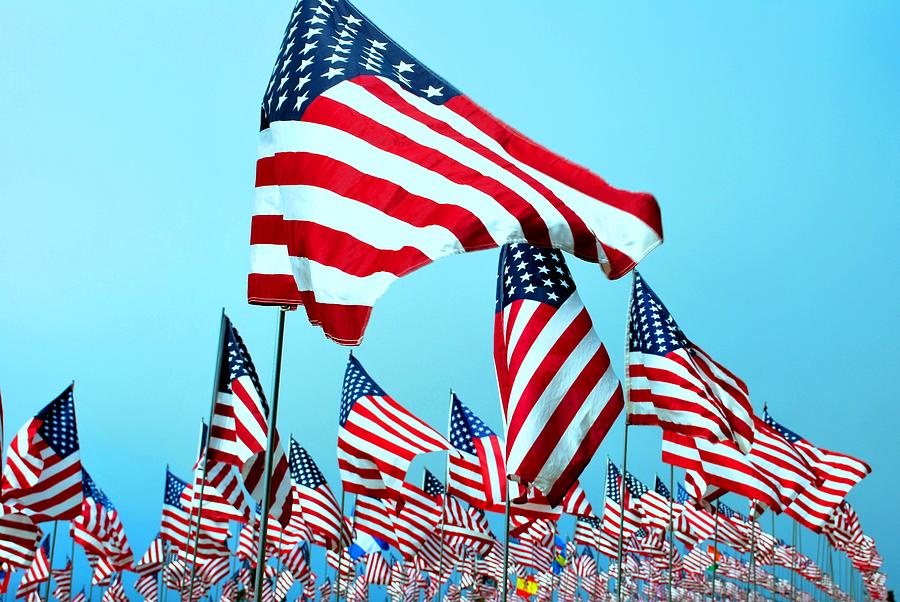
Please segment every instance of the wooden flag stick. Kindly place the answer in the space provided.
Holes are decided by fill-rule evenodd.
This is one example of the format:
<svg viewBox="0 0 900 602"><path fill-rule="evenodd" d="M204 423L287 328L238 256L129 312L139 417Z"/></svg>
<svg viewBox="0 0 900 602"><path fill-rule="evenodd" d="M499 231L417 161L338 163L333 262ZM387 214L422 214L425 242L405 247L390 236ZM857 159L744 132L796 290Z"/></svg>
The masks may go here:
<svg viewBox="0 0 900 602"><path fill-rule="evenodd" d="M262 602L262 587L265 571L265 564L266 556L265 543L270 505L270 491L274 450L274 442L277 423L277 415L283 352L285 317L289 307L281 306L279 310L276 344L275 369L272 398L267 423L267 443L265 452L263 496L259 522L259 539L257 549L257 569L254 581L254 596L255 602Z"/></svg>

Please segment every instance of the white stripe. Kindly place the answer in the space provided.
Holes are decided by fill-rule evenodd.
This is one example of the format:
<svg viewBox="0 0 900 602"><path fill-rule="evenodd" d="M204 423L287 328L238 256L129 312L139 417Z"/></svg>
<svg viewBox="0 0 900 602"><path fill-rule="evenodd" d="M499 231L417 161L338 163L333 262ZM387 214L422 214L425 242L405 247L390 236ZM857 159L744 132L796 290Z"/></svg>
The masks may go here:
<svg viewBox="0 0 900 602"><path fill-rule="evenodd" d="M539 307L544 304L537 301L529 299L522 299L518 304L518 310L511 330L509 330L508 321L510 319L512 312L508 306L504 310L504 338L508 330L509 334L506 345L507 364L508 364L518 343L522 333Z"/></svg>
<svg viewBox="0 0 900 602"><path fill-rule="evenodd" d="M301 185L279 186L285 220L309 221L347 234L378 249L387 250L397 250L407 247L415 247L432 260L442 257L463 252L464 248L457 238L445 227L438 225L418 227L388 214L363 202L343 196L321 187Z"/></svg>

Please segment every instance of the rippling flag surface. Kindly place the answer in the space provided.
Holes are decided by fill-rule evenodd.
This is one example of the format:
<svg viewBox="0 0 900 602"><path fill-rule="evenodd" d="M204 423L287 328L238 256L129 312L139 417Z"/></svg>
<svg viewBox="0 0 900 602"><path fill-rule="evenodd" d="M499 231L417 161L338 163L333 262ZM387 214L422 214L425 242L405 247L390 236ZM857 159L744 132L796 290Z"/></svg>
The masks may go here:
<svg viewBox="0 0 900 602"><path fill-rule="evenodd" d="M627 357L629 397L628 420L630 424L657 426L682 435L718 441L733 441L741 453L748 453L754 436L753 415L747 385L687 338L659 298L640 275L635 271L629 318Z"/></svg>
<svg viewBox="0 0 900 602"><path fill-rule="evenodd" d="M343 344L359 344L373 305L394 280L441 257L523 241L564 250L600 265L611 279L622 276L663 240L659 208L652 195L618 190L588 170L546 150L486 112L403 49L347 1L300 0L291 17L262 106L248 293L250 303L305 305L310 321L321 325L327 336Z"/></svg>
<svg viewBox="0 0 900 602"><path fill-rule="evenodd" d="M591 458L622 409L624 401L621 385L613 370L605 347L593 329L592 321L576 290L561 251L542 249L524 243L503 246L500 254L494 334L494 357L506 429L506 472L520 482L535 485L554 507L564 498Z"/></svg>
<svg viewBox="0 0 900 602"><path fill-rule="evenodd" d="M478 508L487 509L505 503L506 485L506 474L504 456L504 446L498 435L465 405L454 393L451 397L451 405L449 421L449 435L450 441L458 453L450 455L448 459L448 491Z"/></svg>
<svg viewBox="0 0 900 602"><path fill-rule="evenodd" d="M0 502L12 510L31 516L34 522L72 519L79 515L83 498L82 488L80 452L74 403L74 385L70 385L55 399L24 425L11 442L8 450L0 488Z"/></svg>
<svg viewBox="0 0 900 602"><path fill-rule="evenodd" d="M341 546L341 526L343 523L343 545L350 545L350 528L341 515L340 509L336 499L324 476L307 451L291 437L290 444L290 467L296 495L299 501L304 521L313 531L316 541L329 548L335 549Z"/></svg>

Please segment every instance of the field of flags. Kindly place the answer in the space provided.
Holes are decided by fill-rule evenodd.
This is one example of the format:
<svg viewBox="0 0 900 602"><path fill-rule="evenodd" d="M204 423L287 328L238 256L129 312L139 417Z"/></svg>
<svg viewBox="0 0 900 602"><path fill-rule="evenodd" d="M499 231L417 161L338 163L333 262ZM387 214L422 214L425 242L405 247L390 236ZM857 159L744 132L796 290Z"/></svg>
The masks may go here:
<svg viewBox="0 0 900 602"><path fill-rule="evenodd" d="M846 497L872 471L864 460L830 449L802 424L786 425L751 397L751 386L688 335L636 265L663 241L661 211L653 195L616 189L592 172L544 148L503 123L431 71L345 0L300 0L291 16L262 105L256 195L251 225L248 301L279 311L275 375L270 389L263 384L235 323L222 311L219 339L208 344L216 359L208 418L200 426L190 474L159 466L160 523L147 550L132 549L116 505L81 460L77 415L77 385L71 383L3 443L0 501L0 594L31 602L304 601L505 602L514 597L535 602L887 600L888 585L876 543ZM310 322L337 345L360 346L377 299L402 276L445 256L492 249L499 253L493 347L502 424L489 424L449 390L447 429L432 427L365 366L365 346L348 354L335 432L340 483L328 483L299 431L283 438L277 420L285 319L302 305ZM597 264L608 278L631 277L632 287L625 326L625 366L614 366L579 294L566 255ZM622 461L607 460L603 501L589 499L580 482L609 430L620 420L626 424ZM649 426L662 432L661 472L650 480L629 471L628 431ZM443 474L410 469L424 454L438 454L446 461ZM86 556L92 572L82 583L74 572L75 554ZM791 522L790 540L775 537L776 514ZM741 508L724 504L723 495L743 500ZM323 566L314 571L313 553L325 555ZM55 545L62 529L70 549Z"/></svg>

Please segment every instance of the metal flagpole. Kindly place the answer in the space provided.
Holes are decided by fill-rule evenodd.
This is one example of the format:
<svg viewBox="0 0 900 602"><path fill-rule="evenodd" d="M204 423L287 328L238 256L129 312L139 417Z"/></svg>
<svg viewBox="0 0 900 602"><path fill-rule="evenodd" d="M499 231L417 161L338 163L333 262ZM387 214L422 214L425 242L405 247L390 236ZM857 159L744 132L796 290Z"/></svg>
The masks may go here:
<svg viewBox="0 0 900 602"><path fill-rule="evenodd" d="M193 590L196 572L197 548L198 550L200 532L209 454L209 443L210 433L208 430L202 442L204 446L203 453L203 463L197 514L197 527L194 539L189 590L188 595L189 600L193 600ZM226 316L224 306L221 311L220 322L220 330L216 354L216 359L209 416L209 428L211 431L218 390L222 358L222 350L224 345ZM187 537L190 542L190 530ZM194 475L194 484L196 484L196 479Z"/></svg>
<svg viewBox="0 0 900 602"><path fill-rule="evenodd" d="M435 596L435 602L439 602L442 585L442 575L444 551L444 535L446 515L447 499L449 492L449 452L445 459L445 489L442 501L442 511L440 527L439 557L438 574L438 585ZM454 392L451 386L450 391L450 413L452 413L452 407ZM450 436L451 427L449 423L450 419L448 415L448 439Z"/></svg>
<svg viewBox="0 0 900 602"><path fill-rule="evenodd" d="M262 587L265 570L265 542L270 506L270 490L272 471L272 464L274 453L274 441L277 423L277 415L283 352L285 317L289 307L283 305L279 310L279 315L276 342L275 369L271 407L269 408L267 442L265 453L263 498L260 516L259 539L257 553L257 569L254 582L254 596L255 602L262 602Z"/></svg>
<svg viewBox="0 0 900 602"><path fill-rule="evenodd" d="M72 595L72 586L74 582L74 563L75 543L74 534L71 537L71 547L69 573L69 579L70 583L69 588L69 598L71 601Z"/></svg>
<svg viewBox="0 0 900 602"><path fill-rule="evenodd" d="M617 598L618 602L622 601L623 561L624 518L625 512L625 498L627 467L628 435L629 426L626 413L622 470L620 477L621 478L620 491L620 498L619 502L620 508L620 524L617 555Z"/></svg>
<svg viewBox="0 0 900 602"><path fill-rule="evenodd" d="M88 602L92 602L92 597L94 583L93 585L93 575L91 575L90 583L89 587Z"/></svg>
<svg viewBox="0 0 900 602"><path fill-rule="evenodd" d="M163 575L166 564L166 558L168 551L168 542L163 542L162 566L160 566L157 595L157 599L162 598L163 602L165 602L167 595L167 590L164 584Z"/></svg>
<svg viewBox="0 0 900 602"><path fill-rule="evenodd" d="M755 546L755 540L756 522L752 515L750 516L751 536L751 555L750 559L751 577L751 586L754 599L756 598L756 569Z"/></svg>
<svg viewBox="0 0 900 602"><path fill-rule="evenodd" d="M52 572L54 553L57 536L57 531L58 521L54 521L52 537L50 541L50 554L48 562L48 572ZM50 585L51 578L48 576L45 592L45 600L49 601Z"/></svg>
<svg viewBox="0 0 900 602"><path fill-rule="evenodd" d="M712 600L715 601L716 591L716 577L718 565L717 561L718 555L718 533L719 517L718 504L713 508L714 512L714 543L713 548L714 552L712 579Z"/></svg>
<svg viewBox="0 0 900 602"><path fill-rule="evenodd" d="M343 530L344 524L345 492L342 485L340 512L339 539L336 575L337 575L334 591L336 602L340 601L340 585L343 573L342 562L342 557L344 549ZM327 567L327 560L326 562L326 569Z"/></svg>
<svg viewBox="0 0 900 602"><path fill-rule="evenodd" d="M502 602L507 602L508 594L508 583L509 579L508 574L509 548L510 507L511 503L510 499L509 480L507 476L505 488L506 488L505 521L504 555L503 566L503 573L502 577L503 581L502 590Z"/></svg>
<svg viewBox="0 0 900 602"><path fill-rule="evenodd" d="M625 495L627 468L628 436L629 425L630 391L629 353L630 349L630 324L631 308L634 302L634 287L636 279L636 273L632 269L632 283L626 315L626 324L624 358L624 374L623 389L625 416L624 443L620 493L620 524L617 555L617 574L616 578L617 596L617 601L621 602L622 598L624 521L625 509Z"/></svg>
<svg viewBox="0 0 900 602"><path fill-rule="evenodd" d="M672 602L673 570L674 534L673 515L674 493L674 466L670 464L669 495L670 493L668 523L669 533L668 571L668 602Z"/></svg>
<svg viewBox="0 0 900 602"><path fill-rule="evenodd" d="M797 546L797 528L798 526L796 520L792 520L792 530L791 539L792 545L791 566L789 571L791 594L791 600L795 600L795 580L794 575L796 566Z"/></svg>

